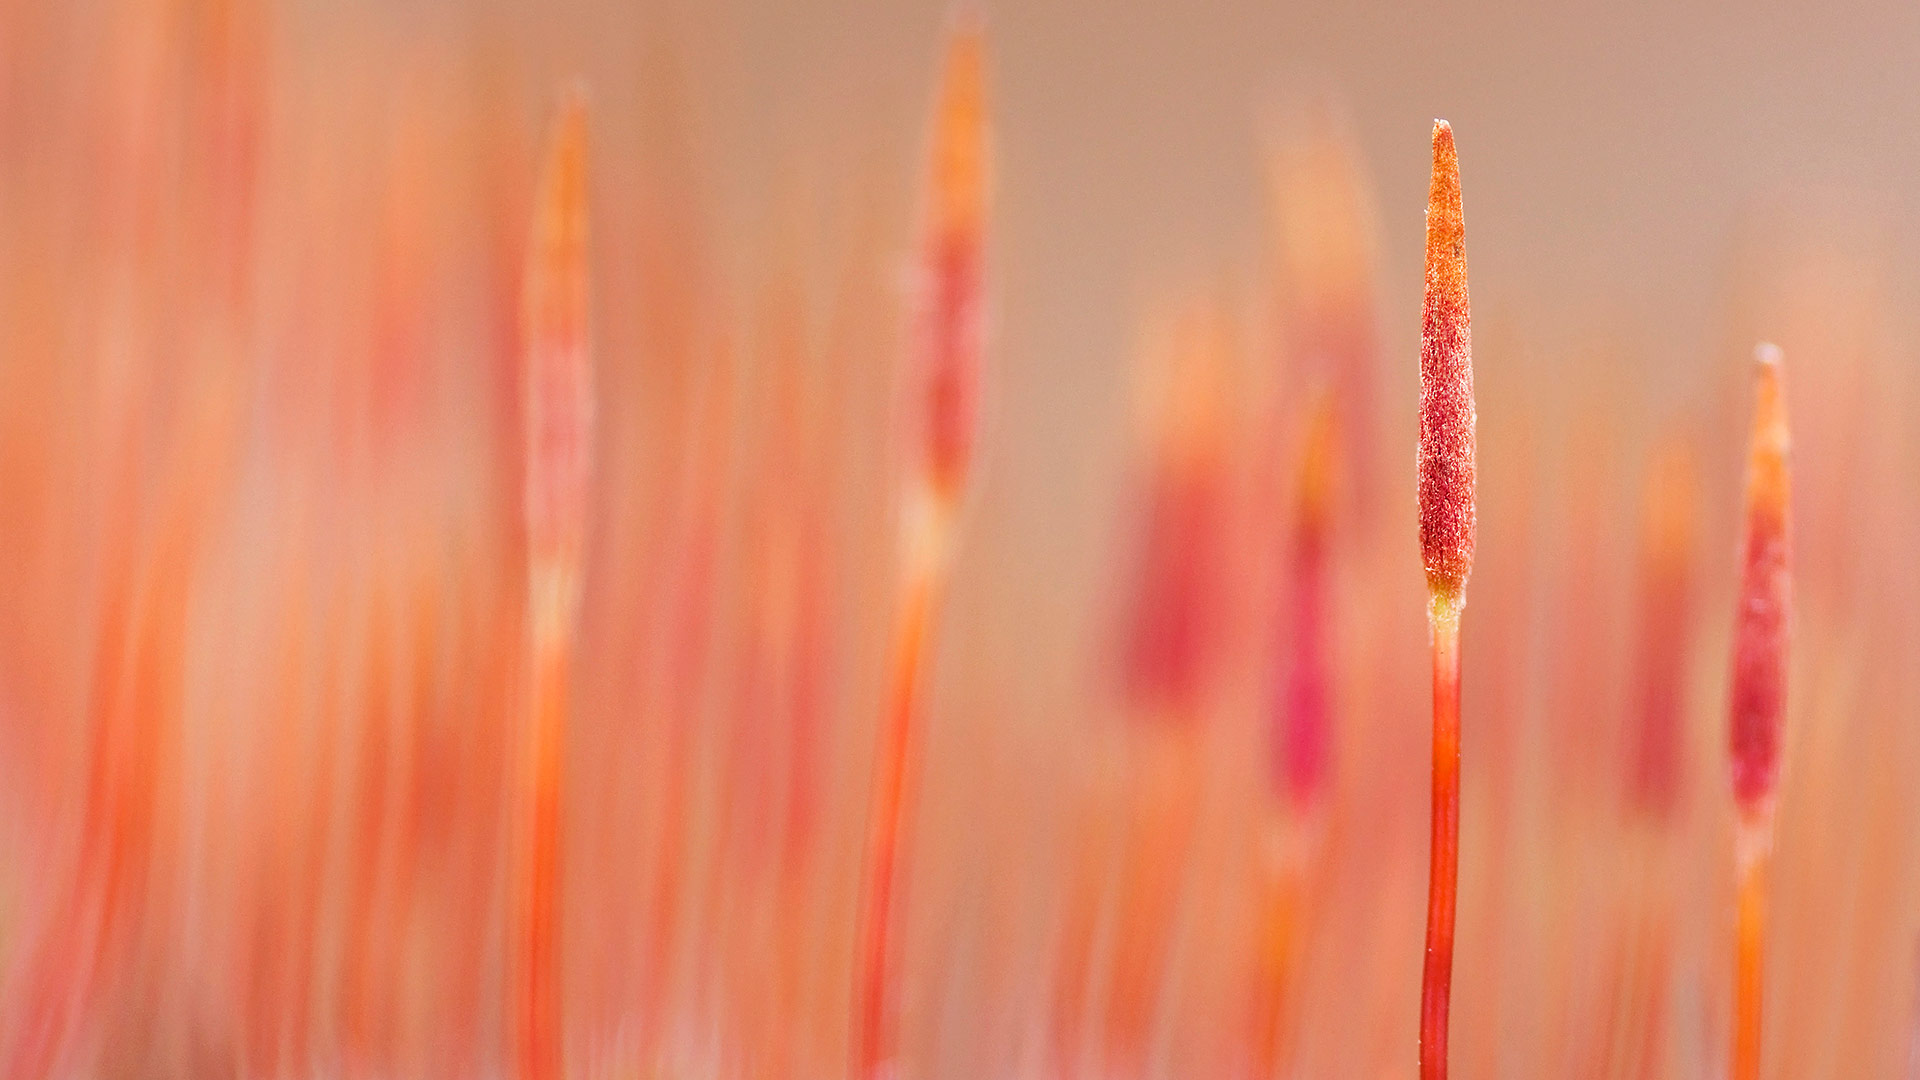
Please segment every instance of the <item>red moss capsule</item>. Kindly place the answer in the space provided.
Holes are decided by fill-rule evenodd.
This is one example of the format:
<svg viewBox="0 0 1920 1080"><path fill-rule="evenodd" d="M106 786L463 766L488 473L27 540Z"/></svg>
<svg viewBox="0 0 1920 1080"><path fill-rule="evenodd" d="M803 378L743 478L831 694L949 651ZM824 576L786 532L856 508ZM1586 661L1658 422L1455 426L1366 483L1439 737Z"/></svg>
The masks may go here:
<svg viewBox="0 0 1920 1080"><path fill-rule="evenodd" d="M523 299L524 355L523 381L524 493L529 560L538 574L553 568L577 568L582 545L593 434L593 378L589 345L587 249L587 122L584 94L576 89L563 102L539 191Z"/></svg>
<svg viewBox="0 0 1920 1080"><path fill-rule="evenodd" d="M934 122L923 250L923 274L917 329L924 403L922 442L924 481L943 500L957 499L970 469L976 436L982 347L983 232L986 213L988 161L983 35L977 23L964 23L952 33Z"/></svg>
<svg viewBox="0 0 1920 1080"><path fill-rule="evenodd" d="M1756 351L1754 420L1745 498L1745 522L1740 559L1741 575L1733 636L1734 649L1730 711L1730 757L1735 800L1743 815L1764 811L1774 794L1780 767L1781 736L1786 704L1791 592L1790 566L1788 437L1780 350L1764 344Z"/></svg>
<svg viewBox="0 0 1920 1080"><path fill-rule="evenodd" d="M1428 211L1421 365L1420 420L1418 460L1421 549L1431 594L1436 601L1459 605L1472 564L1475 539L1475 413L1471 364L1470 317L1458 162L1452 132L1446 121L1436 121L1433 133L1433 162Z"/></svg>

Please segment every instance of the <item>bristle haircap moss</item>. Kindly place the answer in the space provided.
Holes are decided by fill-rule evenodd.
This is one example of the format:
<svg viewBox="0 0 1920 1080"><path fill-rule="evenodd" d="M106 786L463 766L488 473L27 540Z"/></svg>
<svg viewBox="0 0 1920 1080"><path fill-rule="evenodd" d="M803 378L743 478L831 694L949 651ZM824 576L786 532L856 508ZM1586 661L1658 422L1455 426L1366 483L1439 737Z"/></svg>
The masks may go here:
<svg viewBox="0 0 1920 1080"><path fill-rule="evenodd" d="M1433 131L1433 165L1426 230L1425 296L1423 310L1418 466L1421 550L1434 606L1459 607L1474 555L1476 520L1475 408L1471 360L1470 319L1459 172L1452 131L1446 121L1436 121Z"/></svg>

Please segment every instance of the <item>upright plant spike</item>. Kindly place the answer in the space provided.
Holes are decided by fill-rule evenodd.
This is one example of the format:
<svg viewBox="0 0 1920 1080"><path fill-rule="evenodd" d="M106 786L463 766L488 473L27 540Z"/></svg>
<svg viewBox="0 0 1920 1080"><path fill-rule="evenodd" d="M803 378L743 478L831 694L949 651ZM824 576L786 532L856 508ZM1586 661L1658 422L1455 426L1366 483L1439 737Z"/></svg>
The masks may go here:
<svg viewBox="0 0 1920 1080"><path fill-rule="evenodd" d="M587 120L584 94L576 88L563 100L540 186L525 278L522 382L524 498L529 583L530 671L527 759L520 809L526 814L513 1008L517 1075L524 1080L554 1080L562 1074L559 912L566 728L593 439L593 377L588 322L586 183Z"/></svg>
<svg viewBox="0 0 1920 1080"><path fill-rule="evenodd" d="M982 350L982 262L988 174L983 33L976 19L964 18L951 30L933 126L910 375L917 399L917 440L908 477L902 526L903 555L882 724L876 749L858 915L849 1072L857 1080L891 1075L897 1054L896 883L903 845L906 795L922 724L924 667L945 590L956 518L972 466Z"/></svg>
<svg viewBox="0 0 1920 1080"><path fill-rule="evenodd" d="M1760 1074L1766 881L1774 830L1774 807L1781 762L1781 738L1785 714L1791 601L1789 509L1789 438L1783 391L1782 359L1778 348L1764 343L1756 349L1755 408L1745 494L1745 520L1740 559L1741 573L1733 634L1733 658L1729 718L1731 778L1736 811L1735 854L1737 881L1735 1001L1732 1061L1733 1080L1756 1080Z"/></svg>
<svg viewBox="0 0 1920 1080"><path fill-rule="evenodd" d="M1458 161L1451 129L1445 121L1434 122L1433 163L1428 212L1422 343L1418 475L1421 548L1428 582L1433 674L1433 761L1429 892L1420 1025L1420 1075L1423 1080L1444 1080L1447 1074L1447 1042L1457 889L1459 785L1460 620L1475 542L1475 411L1471 368L1470 319Z"/></svg>

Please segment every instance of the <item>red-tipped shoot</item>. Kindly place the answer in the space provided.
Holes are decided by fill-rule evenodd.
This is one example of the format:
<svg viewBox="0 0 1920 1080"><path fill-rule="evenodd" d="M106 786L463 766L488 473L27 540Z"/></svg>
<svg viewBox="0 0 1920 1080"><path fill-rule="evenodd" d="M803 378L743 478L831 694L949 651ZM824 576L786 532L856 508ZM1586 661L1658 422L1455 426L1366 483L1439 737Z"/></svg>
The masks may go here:
<svg viewBox="0 0 1920 1080"><path fill-rule="evenodd" d="M1430 832L1430 874L1419 1047L1421 1080L1444 1080L1447 1074L1447 1050L1458 867L1460 696L1460 617L1475 544L1475 409L1471 368L1470 319L1459 172L1452 131L1445 121L1436 121L1433 132L1433 163L1428 212L1422 344L1418 466L1421 550L1428 582L1433 672L1433 769Z"/></svg>
<svg viewBox="0 0 1920 1080"><path fill-rule="evenodd" d="M896 1067L898 1036L895 923L900 903L895 883L907 840L904 827L909 787L922 724L924 667L945 586L956 515L973 462L982 349L983 258L988 169L983 33L976 19L962 19L950 34L933 124L912 372L920 427L903 522L904 564L897 602L883 719L876 747L857 927L849 1074L857 1080L884 1076Z"/></svg>
<svg viewBox="0 0 1920 1080"><path fill-rule="evenodd" d="M1745 494L1745 523L1740 556L1741 576L1735 615L1729 721L1731 779L1736 809L1735 857L1737 882L1736 955L1732 1073L1734 1080L1756 1080L1760 1073L1767 867L1773 839L1773 810L1781 764L1781 745L1786 706L1791 602L1789 507L1789 441L1780 350L1764 343L1756 350L1754 418Z"/></svg>
<svg viewBox="0 0 1920 1080"><path fill-rule="evenodd" d="M516 1074L526 1080L552 1080L562 1074L559 927L564 756L574 631L593 439L593 382L588 323L586 184L587 121L584 95L575 89L561 105L539 190L525 282L523 395L524 491L528 552L530 643L528 750L522 811L527 814L514 1006Z"/></svg>

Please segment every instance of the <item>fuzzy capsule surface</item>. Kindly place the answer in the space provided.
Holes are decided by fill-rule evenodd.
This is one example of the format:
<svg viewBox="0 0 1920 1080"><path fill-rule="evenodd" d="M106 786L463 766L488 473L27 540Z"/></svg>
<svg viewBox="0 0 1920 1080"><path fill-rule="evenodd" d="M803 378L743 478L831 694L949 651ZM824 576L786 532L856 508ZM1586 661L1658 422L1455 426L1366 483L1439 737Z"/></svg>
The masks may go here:
<svg viewBox="0 0 1920 1080"><path fill-rule="evenodd" d="M1426 230L1425 292L1422 333L1418 457L1418 491L1421 549L1430 591L1436 604L1459 606L1471 568L1475 543L1475 411L1471 359L1470 317L1459 170L1453 135L1446 121L1436 121L1433 133L1433 162Z"/></svg>

